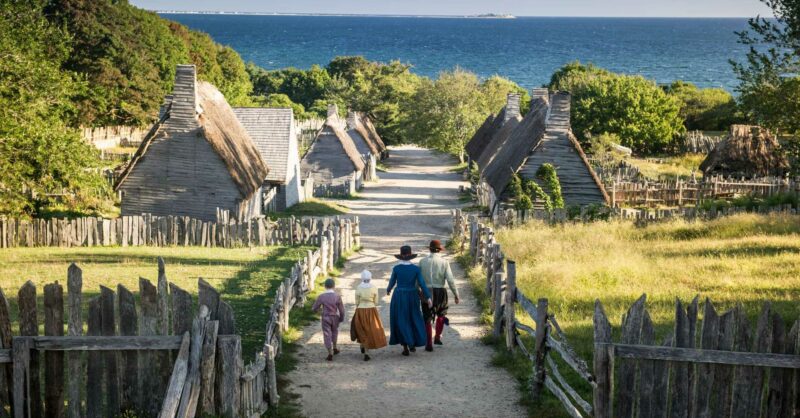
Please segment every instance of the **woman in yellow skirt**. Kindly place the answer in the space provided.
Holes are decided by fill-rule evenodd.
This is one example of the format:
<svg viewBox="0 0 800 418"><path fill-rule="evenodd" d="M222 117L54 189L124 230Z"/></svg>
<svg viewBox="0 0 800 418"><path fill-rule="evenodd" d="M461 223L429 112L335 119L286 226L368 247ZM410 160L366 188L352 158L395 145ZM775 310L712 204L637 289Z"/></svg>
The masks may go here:
<svg viewBox="0 0 800 418"><path fill-rule="evenodd" d="M351 322L351 340L359 342L361 351L364 355L364 361L370 361L368 350L376 349L386 347L387 343L384 330L377 307L378 299L378 290L370 283L372 276L369 271L365 270L361 273L361 282L357 288L355 293L356 305L355 313Z"/></svg>

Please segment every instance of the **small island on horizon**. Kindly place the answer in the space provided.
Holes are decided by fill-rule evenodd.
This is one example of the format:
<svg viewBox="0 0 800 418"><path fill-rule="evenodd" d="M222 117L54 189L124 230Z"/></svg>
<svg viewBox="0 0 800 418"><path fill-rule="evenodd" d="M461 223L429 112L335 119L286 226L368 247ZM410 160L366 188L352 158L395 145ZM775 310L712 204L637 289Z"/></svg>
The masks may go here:
<svg viewBox="0 0 800 418"><path fill-rule="evenodd" d="M468 18L472 18L493 19L516 19L516 16L515 16L511 14L504 14L486 13L488 14L482 14L469 16L465 16Z"/></svg>

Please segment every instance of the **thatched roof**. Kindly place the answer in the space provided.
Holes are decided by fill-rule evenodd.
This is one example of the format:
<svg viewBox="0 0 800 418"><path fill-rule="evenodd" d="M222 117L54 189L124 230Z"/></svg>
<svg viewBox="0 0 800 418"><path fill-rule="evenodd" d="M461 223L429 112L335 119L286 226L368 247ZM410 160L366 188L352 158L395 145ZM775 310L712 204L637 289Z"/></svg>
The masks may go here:
<svg viewBox="0 0 800 418"><path fill-rule="evenodd" d="M347 123L348 133L354 141L362 141L367 147L372 155L379 156L380 152L376 144L370 136L369 132L361 121L362 117L358 112L351 111L348 112Z"/></svg>
<svg viewBox="0 0 800 418"><path fill-rule="evenodd" d="M774 176L783 176L789 171L789 163L786 157L781 151L777 138L767 130L757 126L741 125L732 125L727 138L717 144L700 166L705 175L720 175L739 177Z"/></svg>
<svg viewBox="0 0 800 418"><path fill-rule="evenodd" d="M523 119L518 115L504 121L499 129L495 131L486 147L477 160L478 166L482 173L491 163L494 158L507 143L511 135ZM501 116L504 114L501 111Z"/></svg>
<svg viewBox="0 0 800 418"><path fill-rule="evenodd" d="M550 102L545 98L539 98L532 101L531 109L509 136L503 147L500 148L483 171L483 175L488 184L495 190L498 196L506 188L516 170L522 165L531 149L540 141L546 130L546 121Z"/></svg>
<svg viewBox="0 0 800 418"><path fill-rule="evenodd" d="M472 161L477 161L484 150L491 140L493 123L496 115L490 114L485 120L484 122L465 146L465 151Z"/></svg>
<svg viewBox="0 0 800 418"><path fill-rule="evenodd" d="M345 130L346 126L336 113L329 114L329 115L314 141L317 141L321 136L333 134L338 140L348 158L353 164L355 171L362 171L365 167L365 163L352 139ZM310 152L313 142L308 151Z"/></svg>
<svg viewBox="0 0 800 418"><path fill-rule="evenodd" d="M259 189L269 173L269 169L262 159L252 140L221 93L212 85L206 82L196 82L194 66L179 66L174 101L167 107L159 122L151 131L145 139L115 185L115 189L118 189L139 161L146 156L150 143L156 138L169 136L170 118L177 118L176 123L194 119L201 128L204 139L209 143L225 164L227 170L243 197L248 198Z"/></svg>
<svg viewBox="0 0 800 418"><path fill-rule="evenodd" d="M383 153L387 148L381 137L379 135L370 118L366 113L362 112L357 112L358 117L359 115L359 120L369 134L369 140L373 142L373 143L380 153Z"/></svg>
<svg viewBox="0 0 800 418"><path fill-rule="evenodd" d="M534 179L539 168L545 163L553 164L557 169L565 202L570 205L580 205L609 202L609 198L601 181L594 171L570 127L570 94L563 92L552 94L536 94L532 104L531 113L521 122L488 165L484 173L484 177L498 197L502 196L514 173L518 173L524 179Z"/></svg>

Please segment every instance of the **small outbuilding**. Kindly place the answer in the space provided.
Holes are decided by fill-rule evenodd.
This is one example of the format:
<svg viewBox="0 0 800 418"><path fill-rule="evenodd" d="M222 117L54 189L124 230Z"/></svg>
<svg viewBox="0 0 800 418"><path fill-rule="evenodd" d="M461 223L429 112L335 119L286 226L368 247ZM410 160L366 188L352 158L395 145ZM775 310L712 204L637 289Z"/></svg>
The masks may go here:
<svg viewBox="0 0 800 418"><path fill-rule="evenodd" d="M705 176L720 175L730 177L743 177L748 178L772 176L783 176L788 172L790 167L788 159L782 151L777 138L767 130L757 126L743 125L732 125L728 136L717 144L700 166Z"/></svg>
<svg viewBox="0 0 800 418"><path fill-rule="evenodd" d="M206 221L215 221L218 209L226 210L242 221L262 214L262 185L269 171L250 137L221 93L208 82L197 82L195 65L178 65L174 91L165 104L158 122L151 129L115 184L115 190L121 194L121 215L138 215L145 213L162 216L171 215L188 216Z"/></svg>
<svg viewBox="0 0 800 418"><path fill-rule="evenodd" d="M314 196L322 197L327 196L346 196L351 195L361 188L365 163L353 140L346 132L346 123L339 118L336 105L330 105L325 123L320 131L301 160L300 167L303 178L312 178L314 185Z"/></svg>
<svg viewBox="0 0 800 418"><path fill-rule="evenodd" d="M566 206L582 206L594 204L605 204L609 202L609 198L601 181L592 168L582 148L570 129L570 94L559 91L550 98L549 95L534 94L530 111L509 136L483 171L485 189L489 195L486 199L493 212L498 207L500 202L509 198L507 187L516 173L524 180L537 180L536 173L543 164L548 163L555 167L561 186L562 195Z"/></svg>
<svg viewBox="0 0 800 418"><path fill-rule="evenodd" d="M300 172L297 125L291 108L234 108L234 112L241 123L247 131L261 157L270 169L264 183L264 212L270 212L284 211L303 200Z"/></svg>

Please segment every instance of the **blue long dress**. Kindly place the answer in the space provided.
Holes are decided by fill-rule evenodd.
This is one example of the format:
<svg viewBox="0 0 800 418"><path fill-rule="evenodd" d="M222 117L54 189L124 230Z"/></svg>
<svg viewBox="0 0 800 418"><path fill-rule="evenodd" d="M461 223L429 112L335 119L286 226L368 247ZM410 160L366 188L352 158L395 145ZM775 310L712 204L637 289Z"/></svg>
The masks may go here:
<svg viewBox="0 0 800 418"><path fill-rule="evenodd" d="M415 347L425 346L427 341L424 320L422 315L418 287L421 288L426 299L431 298L430 293L425 283L420 270L418 266L411 264L398 264L393 269L387 290L388 294L396 287L392 296L390 308L390 345L402 344Z"/></svg>

